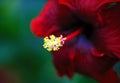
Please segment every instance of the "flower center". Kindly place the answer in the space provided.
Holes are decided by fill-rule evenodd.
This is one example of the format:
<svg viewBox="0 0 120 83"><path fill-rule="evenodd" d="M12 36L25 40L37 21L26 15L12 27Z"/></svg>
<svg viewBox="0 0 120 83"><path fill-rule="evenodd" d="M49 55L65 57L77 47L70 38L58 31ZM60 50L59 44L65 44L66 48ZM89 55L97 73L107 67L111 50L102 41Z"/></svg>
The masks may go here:
<svg viewBox="0 0 120 83"><path fill-rule="evenodd" d="M65 37L64 38L61 34L60 37L55 37L55 35L50 35L49 37L45 37L44 40L44 42L43 47L49 51L58 51L60 48L61 47L64 45L64 42L69 40L77 36L81 33L82 30L78 29L80 30L77 30L74 32Z"/></svg>

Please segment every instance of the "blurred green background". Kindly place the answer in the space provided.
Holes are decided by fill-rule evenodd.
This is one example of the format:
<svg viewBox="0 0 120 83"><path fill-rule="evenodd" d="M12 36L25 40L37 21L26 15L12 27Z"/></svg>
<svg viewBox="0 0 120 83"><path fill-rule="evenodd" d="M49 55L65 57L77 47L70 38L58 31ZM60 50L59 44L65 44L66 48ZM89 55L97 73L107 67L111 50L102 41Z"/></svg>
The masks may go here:
<svg viewBox="0 0 120 83"><path fill-rule="evenodd" d="M74 78L71 80L70 81L67 77L59 78L57 77L56 72L52 64L52 61L51 54L47 52L47 51L43 49L42 44L43 43L41 38L38 38L33 35L30 30L30 26L29 26L32 19L37 16L43 7L46 2L46 0L0 0L0 83L97 83L96 81L90 78L85 77L81 75L75 74ZM120 74L120 64L119 62L116 66L115 70ZM7 80L6 82L2 82L5 80Z"/></svg>

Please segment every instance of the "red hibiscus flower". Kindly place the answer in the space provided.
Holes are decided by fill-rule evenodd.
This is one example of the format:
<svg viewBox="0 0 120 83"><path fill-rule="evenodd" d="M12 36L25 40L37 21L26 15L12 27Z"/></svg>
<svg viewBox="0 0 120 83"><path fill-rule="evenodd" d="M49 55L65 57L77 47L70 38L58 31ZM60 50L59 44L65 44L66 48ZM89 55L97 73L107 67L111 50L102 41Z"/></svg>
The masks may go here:
<svg viewBox="0 0 120 83"><path fill-rule="evenodd" d="M58 37L58 36L63 35L64 38L66 38L66 42L65 40L63 45L56 51L52 51L53 62L59 76L67 75L70 79L73 76L74 72L88 76L89 76L97 80L101 83L118 83L118 78L116 74L112 69L115 63L119 61L120 57L120 5L120 0L49 0L45 6L45 7L41 13L36 18L32 20L31 25L31 29L34 34L39 37L45 37L53 34Z"/></svg>

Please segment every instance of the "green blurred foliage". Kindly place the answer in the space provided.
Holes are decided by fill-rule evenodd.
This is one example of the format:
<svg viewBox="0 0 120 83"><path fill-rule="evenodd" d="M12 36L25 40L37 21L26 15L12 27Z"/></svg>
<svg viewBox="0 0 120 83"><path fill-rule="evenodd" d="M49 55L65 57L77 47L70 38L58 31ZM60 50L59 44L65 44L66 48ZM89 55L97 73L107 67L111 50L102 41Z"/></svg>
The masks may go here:
<svg viewBox="0 0 120 83"><path fill-rule="evenodd" d="M44 0L1 0L0 3L0 69L2 69L6 71L10 71L12 73L8 73L11 77L14 73L14 80L17 76L18 81L14 82L17 83L97 83L96 81L90 78L85 77L81 75L76 74L72 80L69 80L67 77L59 78L56 76L56 71L53 66L52 61L51 54L44 50L42 46L43 43L41 38L38 38L34 36L30 30L30 23L32 19L38 15L44 5L46 1ZM116 66L119 67L115 69L120 69L120 66Z"/></svg>

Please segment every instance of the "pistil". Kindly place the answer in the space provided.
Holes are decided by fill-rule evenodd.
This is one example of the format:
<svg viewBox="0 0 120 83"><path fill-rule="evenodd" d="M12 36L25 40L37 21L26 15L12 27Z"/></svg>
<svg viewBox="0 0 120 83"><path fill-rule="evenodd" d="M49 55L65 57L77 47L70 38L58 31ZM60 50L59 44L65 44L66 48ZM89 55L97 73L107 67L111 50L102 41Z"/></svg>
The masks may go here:
<svg viewBox="0 0 120 83"><path fill-rule="evenodd" d="M67 41L79 35L82 31L81 29L77 30L74 32L65 37L64 38L61 34L60 37L56 37L55 35L50 35L49 37L45 37L44 40L44 42L43 47L49 51L58 51L60 48L61 47L64 45L65 41Z"/></svg>

